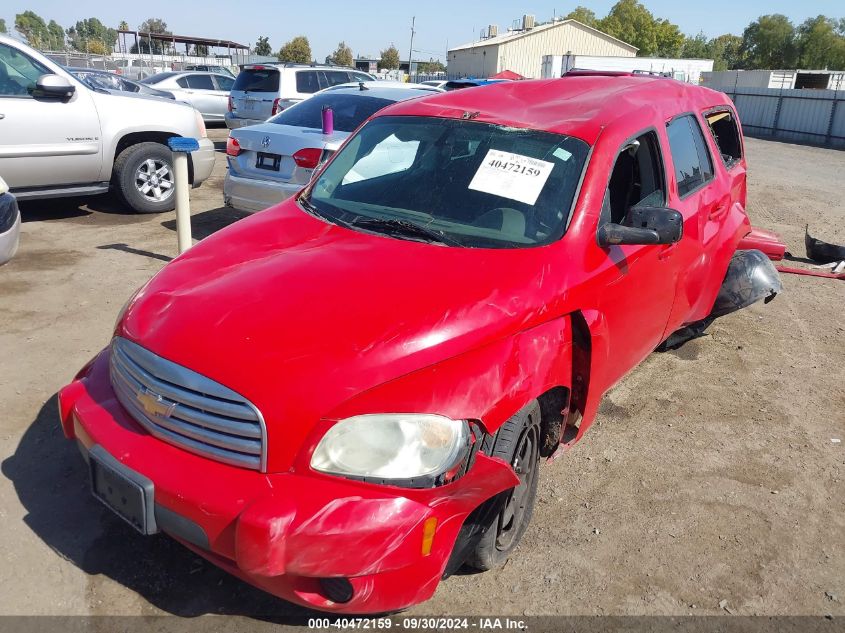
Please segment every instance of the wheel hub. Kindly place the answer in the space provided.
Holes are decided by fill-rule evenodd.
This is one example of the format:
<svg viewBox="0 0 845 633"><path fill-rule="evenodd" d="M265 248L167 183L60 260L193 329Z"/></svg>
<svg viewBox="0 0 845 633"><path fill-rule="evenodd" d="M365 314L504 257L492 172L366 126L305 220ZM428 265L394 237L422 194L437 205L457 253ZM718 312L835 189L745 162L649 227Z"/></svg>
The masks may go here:
<svg viewBox="0 0 845 633"><path fill-rule="evenodd" d="M138 191L146 198L152 201L161 202L173 195L174 183L173 173L169 164L160 159L147 159L140 164L136 170L135 177L135 185Z"/></svg>

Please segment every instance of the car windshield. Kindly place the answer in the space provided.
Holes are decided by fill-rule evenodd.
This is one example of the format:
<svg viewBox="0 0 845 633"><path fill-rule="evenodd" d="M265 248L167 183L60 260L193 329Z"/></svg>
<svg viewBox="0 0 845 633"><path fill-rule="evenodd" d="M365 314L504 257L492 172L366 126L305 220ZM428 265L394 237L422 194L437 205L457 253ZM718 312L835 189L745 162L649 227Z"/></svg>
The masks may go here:
<svg viewBox="0 0 845 633"><path fill-rule="evenodd" d="M368 122L338 153L301 200L308 211L342 225L377 231L380 224L385 231L397 236L397 226L424 230L432 236L441 235L444 243L469 247L514 248L547 244L560 238L564 233L590 147L581 139L552 133L458 119L403 116L383 116Z"/></svg>
<svg viewBox="0 0 845 633"><path fill-rule="evenodd" d="M155 84L180 74L181 73L175 72L161 72L163 73L158 73L146 78L141 80L140 83L147 84Z"/></svg>
<svg viewBox="0 0 845 633"><path fill-rule="evenodd" d="M360 93L344 94L330 92L312 97L300 102L271 118L269 122L277 124L316 129L320 129L322 125L322 111L324 107L330 107L333 111L334 130L345 132L352 132L364 121L375 113L393 102L392 100L361 95Z"/></svg>

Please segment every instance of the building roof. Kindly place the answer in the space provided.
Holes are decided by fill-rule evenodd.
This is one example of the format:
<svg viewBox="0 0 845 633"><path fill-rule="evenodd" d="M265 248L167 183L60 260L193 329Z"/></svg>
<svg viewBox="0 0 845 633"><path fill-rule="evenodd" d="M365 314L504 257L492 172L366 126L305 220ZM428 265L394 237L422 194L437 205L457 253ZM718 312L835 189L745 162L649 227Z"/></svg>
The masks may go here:
<svg viewBox="0 0 845 633"><path fill-rule="evenodd" d="M476 41L451 48L448 52L471 49L479 47L500 45L506 43L544 31L548 29L571 23L593 32L599 36L616 42L620 45L626 47L635 52L640 49L630 44L592 27L573 19L565 19L538 25L529 30L509 31L493 37Z"/></svg>
<svg viewBox="0 0 845 633"><path fill-rule="evenodd" d="M142 39L149 39L166 42L172 42L215 47L222 47L249 50L248 46L227 40L189 36L185 36L170 34L151 33L132 30L118 30L118 34L130 34Z"/></svg>
<svg viewBox="0 0 845 633"><path fill-rule="evenodd" d="M461 118L468 112L474 113L472 120L481 122L548 131L577 137L593 145L603 129L620 120L636 120L638 112L647 113L640 116L643 120L653 121L655 109L661 115L671 116L685 109L701 109L725 103L726 96L716 91L666 78L643 75L594 75L585 73L577 76L566 76L562 78L505 82L449 92L387 107L378 115L395 115Z"/></svg>

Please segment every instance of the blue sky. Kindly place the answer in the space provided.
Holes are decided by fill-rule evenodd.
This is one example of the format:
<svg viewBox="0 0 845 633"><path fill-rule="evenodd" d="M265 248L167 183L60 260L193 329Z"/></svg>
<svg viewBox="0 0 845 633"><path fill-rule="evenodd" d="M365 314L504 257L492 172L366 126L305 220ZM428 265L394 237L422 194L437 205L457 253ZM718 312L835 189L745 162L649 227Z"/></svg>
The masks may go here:
<svg viewBox="0 0 845 633"><path fill-rule="evenodd" d="M5 18L11 32L15 14L30 8L47 20L54 19L66 28L82 18L97 17L112 27L125 19L133 29L148 17L162 17L176 34L227 39L253 45L259 35L269 36L274 50L293 36L303 34L309 38L315 57L321 60L343 39L351 46L355 55L377 56L380 50L394 42L404 60L408 54L411 17L416 14L415 59L445 58L446 48L477 39L480 28L496 23L502 31L523 13L534 14L539 22L567 13L580 3L588 6L601 18L616 0L571 2L526 0L521 3L502 0L488 0L484 3L429 0L425 2L313 0L305 2L206 0L199 2L142 3L119 2L105 3L100 0L35 0L28 2L4 0L0 6L0 18ZM727 32L740 34L747 24L762 14L783 13L797 23L819 14L845 18L845 4L840 0L714 0L692 3L675 0L643 0L646 7L654 14L677 23L685 33L694 34L702 30L710 37Z"/></svg>

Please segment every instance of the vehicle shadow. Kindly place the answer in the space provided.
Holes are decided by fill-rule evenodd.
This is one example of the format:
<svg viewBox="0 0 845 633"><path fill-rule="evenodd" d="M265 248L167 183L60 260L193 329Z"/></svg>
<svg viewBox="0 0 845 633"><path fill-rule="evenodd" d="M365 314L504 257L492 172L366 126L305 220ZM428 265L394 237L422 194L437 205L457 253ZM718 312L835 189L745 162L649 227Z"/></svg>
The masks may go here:
<svg viewBox="0 0 845 633"><path fill-rule="evenodd" d="M228 207L220 207L210 210L195 214L191 216L192 238L201 240L251 214ZM170 230L176 231L176 219L172 219L161 222L161 226Z"/></svg>
<svg viewBox="0 0 845 633"><path fill-rule="evenodd" d="M174 615L192 617L207 614L240 615L269 621L288 622L291 617L301 622L320 614L274 597L237 579L204 560L165 535L142 536L96 501L89 492L87 468L75 445L65 439L61 431L57 411L57 398L54 394L43 406L23 436L14 454L2 462L2 472L13 484L17 495L27 514L23 520L30 529L61 557L71 562L88 575L89 595L96 596L101 574L135 592L157 608ZM92 612L104 613L103 607L91 604Z"/></svg>
<svg viewBox="0 0 845 633"><path fill-rule="evenodd" d="M109 223L108 216L113 216L114 220L124 223L128 221L143 221L146 216L134 212L115 196L109 192L101 195L75 198L57 198L38 200L19 200L22 222L61 220L84 218L97 214L103 214L103 220Z"/></svg>

